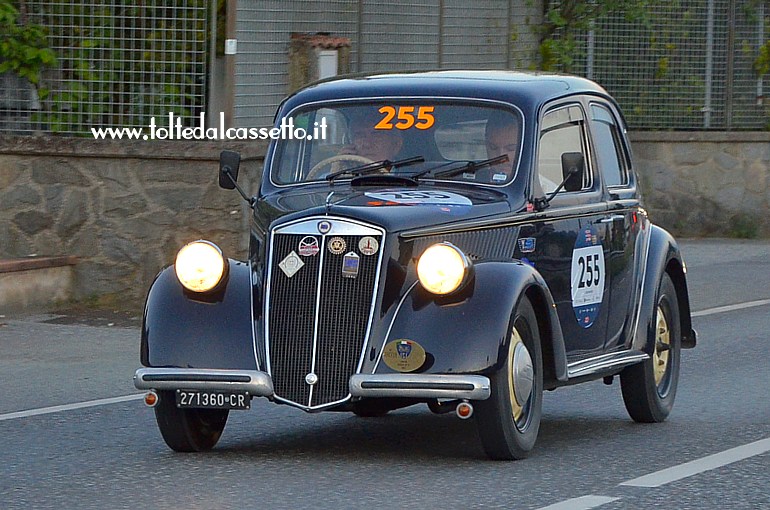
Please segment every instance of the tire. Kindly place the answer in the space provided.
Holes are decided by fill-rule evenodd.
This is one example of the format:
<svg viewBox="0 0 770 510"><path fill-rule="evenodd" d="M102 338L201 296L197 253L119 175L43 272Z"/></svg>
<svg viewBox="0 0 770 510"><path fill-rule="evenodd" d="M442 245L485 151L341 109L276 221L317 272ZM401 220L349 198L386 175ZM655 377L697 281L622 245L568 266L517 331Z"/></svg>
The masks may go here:
<svg viewBox="0 0 770 510"><path fill-rule="evenodd" d="M198 452L207 451L213 448L220 438L227 421L229 410L209 409L181 409L176 406L175 392L163 391L159 393L159 401L155 409L156 419L162 436L167 445L173 450L179 452Z"/></svg>
<svg viewBox="0 0 770 510"><path fill-rule="evenodd" d="M622 394L627 412L634 421L644 423L655 423L665 421L672 409L676 393L680 368L681 346L681 324L676 290L668 274L664 273L659 285L655 315L653 319L654 329L650 334L652 335L653 354L651 358L641 363L624 369L620 375Z"/></svg>
<svg viewBox="0 0 770 510"><path fill-rule="evenodd" d="M527 297L522 297L510 322L505 362L501 368L490 377L491 395L489 399L475 403L477 424L482 445L488 457L497 460L513 460L526 458L534 447L538 433L542 414L543 373L540 337L535 313ZM519 396L524 401L522 406L516 396L517 389L514 383L514 372L515 360L526 359L527 353L531 361L525 364L531 366L531 390L526 398ZM527 370L518 370L518 381L526 383L518 385L520 391L525 391L529 377Z"/></svg>

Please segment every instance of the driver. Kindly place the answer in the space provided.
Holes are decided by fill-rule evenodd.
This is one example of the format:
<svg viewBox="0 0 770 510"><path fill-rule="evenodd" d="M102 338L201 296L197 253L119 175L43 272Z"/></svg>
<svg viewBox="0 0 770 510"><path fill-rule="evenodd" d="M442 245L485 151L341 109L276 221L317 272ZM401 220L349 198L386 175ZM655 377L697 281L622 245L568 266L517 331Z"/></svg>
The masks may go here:
<svg viewBox="0 0 770 510"><path fill-rule="evenodd" d="M350 154L364 157L373 161L394 160L401 149L403 144L403 138L398 129L374 129L379 119L367 115L360 115L352 118L349 123L348 130L351 141L350 145L343 147L339 154Z"/></svg>
<svg viewBox="0 0 770 510"><path fill-rule="evenodd" d="M508 181L512 176L519 148L520 131L518 122L512 115L496 112L487 120L485 131L485 142L488 158L493 158L504 154L508 156L508 161L490 167L491 175L488 179L495 183Z"/></svg>

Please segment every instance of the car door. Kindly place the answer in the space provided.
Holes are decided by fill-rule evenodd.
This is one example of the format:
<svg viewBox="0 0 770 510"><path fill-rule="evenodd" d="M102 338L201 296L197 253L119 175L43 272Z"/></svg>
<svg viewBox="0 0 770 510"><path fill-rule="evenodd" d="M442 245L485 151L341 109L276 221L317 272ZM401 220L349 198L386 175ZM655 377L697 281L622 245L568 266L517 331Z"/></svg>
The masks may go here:
<svg viewBox="0 0 770 510"><path fill-rule="evenodd" d="M537 203L539 197L552 195L563 179L562 156L569 153L580 153L583 157L585 172L580 182L569 180L567 185L557 193L536 221L522 227L518 250L523 260L532 264L543 276L555 300L569 359L580 359L601 353L604 348L609 306L609 280L606 276L606 260L609 254L610 238L606 207L601 182L594 168L584 108L579 101L556 104L548 109L541 119L535 171L532 184L533 192L532 201Z"/></svg>
<svg viewBox="0 0 770 510"><path fill-rule="evenodd" d="M634 267L638 234L644 224L638 216L640 202L630 163L630 154L620 118L609 103L601 101L590 101L589 106L589 123L596 164L605 186L606 197L608 205L608 216L605 220L609 226L610 248L607 260L607 275L610 281L610 297L607 333L606 350L615 350L623 347L627 340L624 335L625 327L633 317L635 280Z"/></svg>

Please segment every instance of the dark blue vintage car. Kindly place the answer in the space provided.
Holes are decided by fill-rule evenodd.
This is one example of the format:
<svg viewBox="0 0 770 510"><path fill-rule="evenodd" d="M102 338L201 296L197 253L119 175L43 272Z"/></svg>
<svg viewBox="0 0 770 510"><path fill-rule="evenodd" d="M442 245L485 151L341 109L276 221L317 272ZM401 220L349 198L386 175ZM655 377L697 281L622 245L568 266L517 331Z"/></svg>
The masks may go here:
<svg viewBox="0 0 770 510"><path fill-rule="evenodd" d="M662 422L672 410L680 368L680 348L695 347L684 266L677 244L667 232L651 224L643 208L624 123L616 102L597 84L577 77L506 72L451 71L350 77L314 84L288 97L277 111L275 129L281 136L269 146L258 196L249 198L237 184L239 155L225 150L220 158L219 185L240 192L253 208L248 261L229 260L213 242L195 241L181 249L174 264L160 273L148 293L141 342L141 368L135 373L135 386L146 391L165 442L176 451L204 451L216 445L231 410L248 409L254 396L308 411L349 411L363 417L380 416L395 409L424 402L435 413L452 412L476 420L484 451L493 459L522 459L533 449L539 429L543 391L602 378L609 384L619 374L626 409L636 422Z"/></svg>

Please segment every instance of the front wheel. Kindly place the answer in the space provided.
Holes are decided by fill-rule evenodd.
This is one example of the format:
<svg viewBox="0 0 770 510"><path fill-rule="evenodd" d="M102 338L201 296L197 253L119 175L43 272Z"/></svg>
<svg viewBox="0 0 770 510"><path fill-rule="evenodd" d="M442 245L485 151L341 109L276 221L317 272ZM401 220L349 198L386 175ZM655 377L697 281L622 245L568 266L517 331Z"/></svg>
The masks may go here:
<svg viewBox="0 0 770 510"><path fill-rule="evenodd" d="M543 381L541 344L535 313L527 297L522 297L511 319L505 363L490 379L491 387L491 395L489 399L478 402L476 414L479 433L484 450L490 458L498 460L512 460L526 458L534 446L541 422Z"/></svg>
<svg viewBox="0 0 770 510"><path fill-rule="evenodd" d="M162 436L167 445L173 450L179 452L194 452L207 451L213 448L219 439L227 421L229 411L217 409L181 409L176 406L175 392L167 391L160 391L159 396L159 401L155 409L156 419Z"/></svg>
<svg viewBox="0 0 770 510"><path fill-rule="evenodd" d="M675 287L668 274L664 274L659 285L657 303L653 325L655 329L652 333L653 351L651 358L643 362L624 369L620 377L623 399L628 413L634 421L646 423L664 422L672 409L677 388L680 367L681 331L679 308Z"/></svg>

